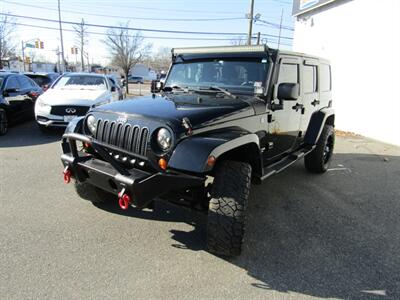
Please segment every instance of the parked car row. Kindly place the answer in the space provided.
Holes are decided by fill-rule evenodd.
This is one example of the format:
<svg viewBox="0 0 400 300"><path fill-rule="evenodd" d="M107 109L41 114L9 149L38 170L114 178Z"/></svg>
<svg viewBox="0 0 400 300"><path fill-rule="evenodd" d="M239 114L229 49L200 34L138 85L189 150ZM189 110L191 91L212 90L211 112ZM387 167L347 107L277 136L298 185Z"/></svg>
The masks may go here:
<svg viewBox="0 0 400 300"><path fill-rule="evenodd" d="M75 117L85 115L88 110L94 107L104 104L124 99L126 96L123 89L119 84L118 79L111 75L107 75L86 73L66 73L60 76L54 73L31 73L21 74L2 72L0 74L0 85L1 89L0 102L0 135L6 134L8 130L9 124L35 117L38 125L41 130L46 131L54 127L66 127L71 120Z"/></svg>
<svg viewBox="0 0 400 300"><path fill-rule="evenodd" d="M32 117L34 109L34 104L37 98L43 93L43 89L36 84L33 80L23 74L0 72L0 135L3 135L7 133L9 124Z"/></svg>

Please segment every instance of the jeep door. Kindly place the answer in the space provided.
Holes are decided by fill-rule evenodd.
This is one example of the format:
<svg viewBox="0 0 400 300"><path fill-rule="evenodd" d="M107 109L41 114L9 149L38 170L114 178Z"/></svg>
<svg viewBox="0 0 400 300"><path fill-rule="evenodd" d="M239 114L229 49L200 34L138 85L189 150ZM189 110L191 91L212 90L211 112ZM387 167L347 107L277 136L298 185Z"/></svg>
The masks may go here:
<svg viewBox="0 0 400 300"><path fill-rule="evenodd" d="M270 125L269 140L269 149L266 153L266 158L268 159L273 158L290 151L297 145L300 127L301 113L302 113L301 96L296 100L277 100L279 84L288 83L300 84L300 58L294 57L282 57L278 66L278 73L279 71L277 82L274 89L273 102L276 103L280 103L279 108L272 112L272 121Z"/></svg>
<svg viewBox="0 0 400 300"><path fill-rule="evenodd" d="M301 91L304 109L303 113L301 117L301 124L300 128L303 137L308 127L309 122L312 114L320 108L320 99L318 91L318 69L317 71L318 64L318 60L314 59L309 59L305 58L301 66Z"/></svg>

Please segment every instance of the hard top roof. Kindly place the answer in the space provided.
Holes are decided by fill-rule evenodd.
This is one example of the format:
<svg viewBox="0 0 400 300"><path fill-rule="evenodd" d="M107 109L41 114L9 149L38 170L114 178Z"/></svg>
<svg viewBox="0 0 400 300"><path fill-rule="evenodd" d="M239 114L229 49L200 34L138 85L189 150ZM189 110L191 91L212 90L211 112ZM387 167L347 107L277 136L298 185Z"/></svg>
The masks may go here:
<svg viewBox="0 0 400 300"><path fill-rule="evenodd" d="M268 46L264 44L262 45L257 45L221 46L199 47L173 48L171 51L173 55L196 55L224 54L253 54L259 53L260 54L264 53L286 55L290 55L320 60L327 61L326 59L313 55L286 50L274 49L268 47Z"/></svg>

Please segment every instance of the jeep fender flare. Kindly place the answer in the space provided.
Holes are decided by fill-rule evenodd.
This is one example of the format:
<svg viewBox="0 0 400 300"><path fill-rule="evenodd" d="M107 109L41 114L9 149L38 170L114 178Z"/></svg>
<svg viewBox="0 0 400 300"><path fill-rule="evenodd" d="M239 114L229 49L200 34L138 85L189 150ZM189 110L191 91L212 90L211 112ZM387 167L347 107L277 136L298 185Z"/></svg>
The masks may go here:
<svg viewBox="0 0 400 300"><path fill-rule="evenodd" d="M230 132L229 134L219 135L215 134L208 136L193 136L185 139L178 144L173 152L168 164L169 167L173 169L198 173L205 173L211 171L212 167L207 164L208 157L213 156L217 159L235 149L240 149L240 147L247 146L253 149L252 153L253 159L260 165L255 167L255 171L260 168L262 164L259 143L259 138L256 134L240 132ZM248 156L251 153L247 153Z"/></svg>
<svg viewBox="0 0 400 300"><path fill-rule="evenodd" d="M334 110L331 108L323 108L312 115L305 135L304 140L306 144L311 145L315 145L319 138L323 129L324 125L326 124L334 126L335 116Z"/></svg>

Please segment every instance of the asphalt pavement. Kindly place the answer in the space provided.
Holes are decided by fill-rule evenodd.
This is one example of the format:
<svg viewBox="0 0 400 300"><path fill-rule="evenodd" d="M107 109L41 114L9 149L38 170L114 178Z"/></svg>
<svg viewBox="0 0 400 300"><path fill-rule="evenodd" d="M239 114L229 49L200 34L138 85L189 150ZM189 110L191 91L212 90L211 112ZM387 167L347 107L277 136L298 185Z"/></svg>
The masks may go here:
<svg viewBox="0 0 400 300"><path fill-rule="evenodd" d="M120 210L116 203L96 207L92 203L77 198L72 185L63 184L60 157L60 132L45 135L39 131L33 121L9 129L9 134L0 138L0 299L158 299L301 299L314 298L365 299L400 299L400 148L359 137L338 137L332 167L324 176L306 173L302 160L282 173L253 188L248 213L248 223L242 256L228 260L212 255L205 250L205 217L161 202L156 203L155 211Z"/></svg>

